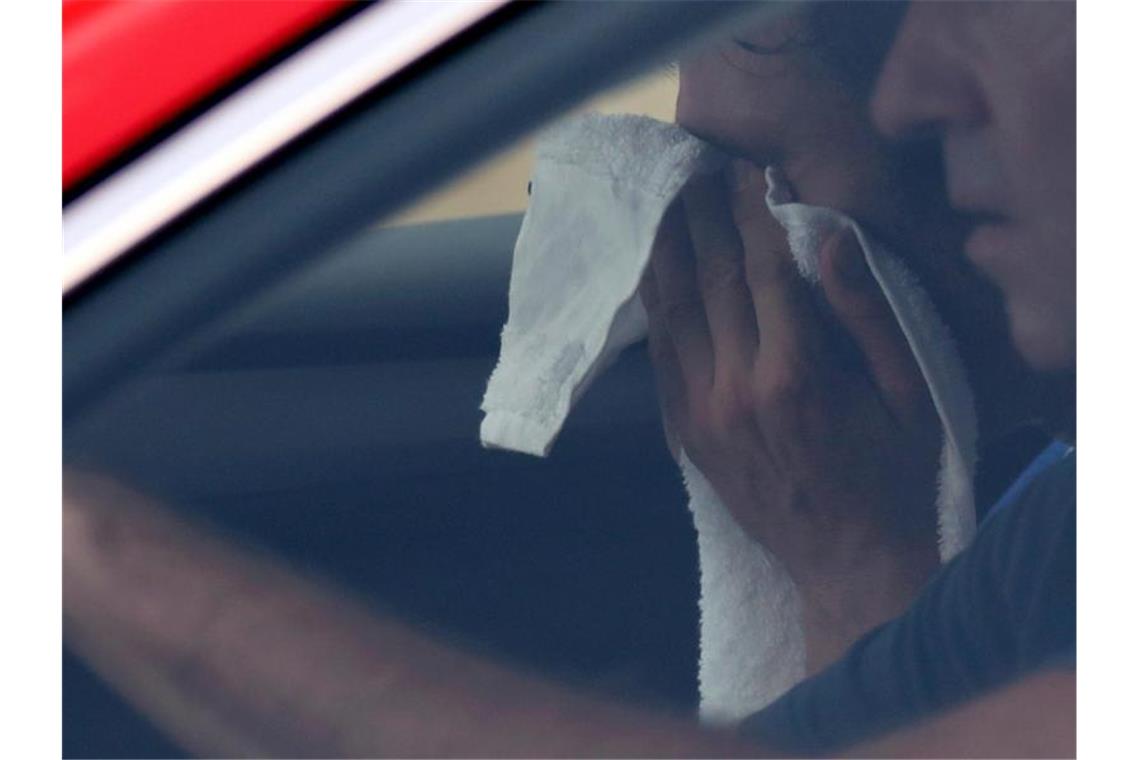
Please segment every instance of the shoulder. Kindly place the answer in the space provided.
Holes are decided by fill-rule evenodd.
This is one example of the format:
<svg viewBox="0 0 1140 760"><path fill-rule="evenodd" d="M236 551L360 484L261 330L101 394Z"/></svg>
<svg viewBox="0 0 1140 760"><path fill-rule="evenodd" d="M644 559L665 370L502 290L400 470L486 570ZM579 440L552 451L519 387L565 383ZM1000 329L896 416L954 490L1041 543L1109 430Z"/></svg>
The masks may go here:
<svg viewBox="0 0 1140 760"><path fill-rule="evenodd" d="M1060 652L1071 651L1075 643L1076 605L1076 452L1071 450L1032 483L1006 513L996 516L993 524L978 537L980 548L1000 557L994 564L1000 568L1001 591L1016 644L1018 666L1023 669L1035 666Z"/></svg>

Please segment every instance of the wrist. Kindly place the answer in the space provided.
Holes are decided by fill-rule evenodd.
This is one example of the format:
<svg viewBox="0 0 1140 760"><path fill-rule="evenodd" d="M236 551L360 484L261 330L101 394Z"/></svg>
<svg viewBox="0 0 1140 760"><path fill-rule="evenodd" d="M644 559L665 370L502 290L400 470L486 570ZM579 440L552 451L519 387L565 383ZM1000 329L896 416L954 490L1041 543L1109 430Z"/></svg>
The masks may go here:
<svg viewBox="0 0 1140 760"><path fill-rule="evenodd" d="M172 661L186 656L198 631L204 630L217 614L232 584L224 578L225 563L210 539L161 506L105 477L66 473L64 484L63 567L63 616L65 639L82 650L88 641L113 642L125 649L145 650Z"/></svg>
<svg viewBox="0 0 1140 760"><path fill-rule="evenodd" d="M848 567L842 574L815 577L797 582L801 600L808 675L814 674L842 657L852 644L872 629L902 614L914 600L939 566L936 542L931 542L890 553L870 553L862 562Z"/></svg>

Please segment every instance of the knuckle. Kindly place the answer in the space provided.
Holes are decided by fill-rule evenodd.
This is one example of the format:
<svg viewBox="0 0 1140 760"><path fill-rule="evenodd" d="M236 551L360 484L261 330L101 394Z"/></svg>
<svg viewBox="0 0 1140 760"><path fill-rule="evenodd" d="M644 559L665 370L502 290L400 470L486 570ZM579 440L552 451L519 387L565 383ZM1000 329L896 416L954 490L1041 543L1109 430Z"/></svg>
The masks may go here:
<svg viewBox="0 0 1140 760"><path fill-rule="evenodd" d="M719 431L730 433L737 431L746 421L751 412L753 400L750 390L739 382L720 383L714 390L710 406L709 417L710 426Z"/></svg>
<svg viewBox="0 0 1140 760"><path fill-rule="evenodd" d="M671 299L661 305L660 309L664 323L668 329L673 330L690 326L693 322L703 317L703 307L700 301L693 299Z"/></svg>
<svg viewBox="0 0 1140 760"><path fill-rule="evenodd" d="M713 386L708 393L698 398L690 399L688 410L689 434L693 446L705 451L722 449L724 445L740 438L743 430L750 422L754 409L751 391L747 384L735 381L730 383L720 383Z"/></svg>
<svg viewBox="0 0 1140 760"><path fill-rule="evenodd" d="M790 359L768 364L756 377L756 394L762 406L769 409L798 405L809 399L813 391L810 376L801 362Z"/></svg>
<svg viewBox="0 0 1140 760"><path fill-rule="evenodd" d="M745 276L743 262L740 258L719 252L714 254L701 257L698 268L698 275L700 286L703 292L718 293L730 288L745 281Z"/></svg>

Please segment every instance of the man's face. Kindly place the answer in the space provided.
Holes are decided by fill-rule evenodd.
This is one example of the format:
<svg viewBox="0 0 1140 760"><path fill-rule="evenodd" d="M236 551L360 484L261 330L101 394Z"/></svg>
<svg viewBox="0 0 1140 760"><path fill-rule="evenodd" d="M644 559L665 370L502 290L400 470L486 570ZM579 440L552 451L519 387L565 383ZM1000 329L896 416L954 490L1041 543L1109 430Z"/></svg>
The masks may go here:
<svg viewBox="0 0 1140 760"><path fill-rule="evenodd" d="M978 396L983 425L989 433L1024 420L1036 391L1030 389L1029 373L1010 343L1000 293L960 253L966 227L946 201L937 142L902 144L883 138L872 124L868 96L882 55L867 63L865 83L842 76L833 58L829 61L819 47L827 41L798 43L813 36L808 18L801 13L736 34L736 39L681 61L676 121L691 132L759 165L779 164L801 202L835 208L851 215L904 258L919 278L957 338ZM861 4L827 4L818 12L847 13ZM891 28L885 29L883 39L889 41ZM891 24L889 14L881 22Z"/></svg>
<svg viewBox="0 0 1140 760"><path fill-rule="evenodd" d="M1075 4L1069 3L1002 2L998 3L915 3L907 13L883 69L874 98L874 118L885 133L899 138L933 129L941 138L950 203L969 217L972 226L964 247L968 257L1001 288L1016 345L1033 366L1043 369L1072 369L1075 365Z"/></svg>
<svg viewBox="0 0 1140 760"><path fill-rule="evenodd" d="M778 164L802 201L851 211L863 221L889 225L895 215L886 192L888 173L884 142L875 132L867 117L867 103L845 87L810 45L799 42L810 34L807 16L801 12L735 35L733 39L681 61L676 122L691 132L759 165Z"/></svg>

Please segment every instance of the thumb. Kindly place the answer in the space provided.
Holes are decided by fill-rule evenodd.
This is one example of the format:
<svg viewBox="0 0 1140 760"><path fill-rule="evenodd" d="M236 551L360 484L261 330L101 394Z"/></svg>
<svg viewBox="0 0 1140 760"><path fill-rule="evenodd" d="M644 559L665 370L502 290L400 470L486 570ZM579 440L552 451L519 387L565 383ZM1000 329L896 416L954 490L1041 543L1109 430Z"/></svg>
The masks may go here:
<svg viewBox="0 0 1140 760"><path fill-rule="evenodd" d="M839 322L855 341L882 399L899 420L912 421L931 407L929 391L908 343L886 298L867 265L861 246L851 229L842 229L824 245L821 257L821 278L825 294Z"/></svg>

